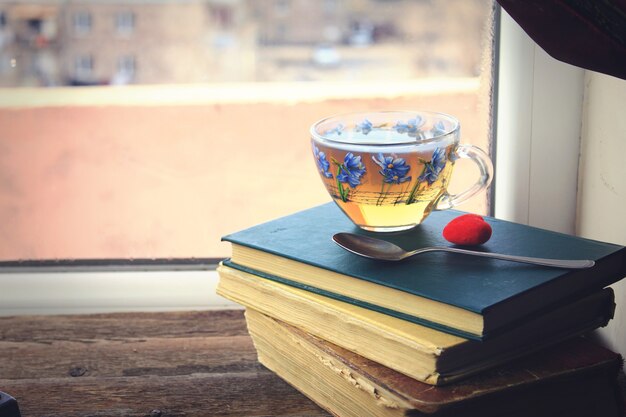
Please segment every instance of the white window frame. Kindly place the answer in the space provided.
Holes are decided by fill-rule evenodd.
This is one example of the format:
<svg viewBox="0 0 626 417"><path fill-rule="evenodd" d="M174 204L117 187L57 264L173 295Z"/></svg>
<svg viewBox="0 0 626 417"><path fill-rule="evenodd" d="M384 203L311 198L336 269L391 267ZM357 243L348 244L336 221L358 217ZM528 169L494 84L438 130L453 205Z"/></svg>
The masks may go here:
<svg viewBox="0 0 626 417"><path fill-rule="evenodd" d="M532 40L509 15L502 10L500 24L496 120L496 136L494 200L494 211L495 217L565 233L575 234L577 188L584 87L584 70L558 61L551 57Z"/></svg>
<svg viewBox="0 0 626 417"><path fill-rule="evenodd" d="M574 232L578 162L583 93L583 71L552 59L529 39L515 22L503 12L500 28L498 69L496 89L497 108L494 114L497 138L494 157L496 167L495 182L495 217L506 219L568 233ZM0 273L0 281L3 289L0 293L0 316L15 314L83 313L114 311L153 311L237 307L237 305L216 295L217 273L213 270L196 270L67 272L63 271L38 273L20 272ZM554 167L558 156L558 170Z"/></svg>

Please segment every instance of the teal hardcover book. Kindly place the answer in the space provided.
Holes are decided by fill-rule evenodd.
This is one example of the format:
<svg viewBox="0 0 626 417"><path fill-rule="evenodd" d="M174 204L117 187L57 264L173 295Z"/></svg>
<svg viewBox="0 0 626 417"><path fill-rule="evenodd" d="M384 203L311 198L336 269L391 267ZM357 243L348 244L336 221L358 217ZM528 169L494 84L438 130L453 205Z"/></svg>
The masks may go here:
<svg viewBox="0 0 626 417"><path fill-rule="evenodd" d="M396 263L366 259L348 252L334 244L331 236L338 232L350 232L383 238L408 249L430 246L451 245L442 238L443 227L462 212L451 210L434 212L419 226L411 231L393 234L379 234L362 231L352 224L334 203L328 203L240 231L222 238L232 244L232 256L224 264L260 276L464 337L480 340L499 333L516 324L616 282L626 275L626 249L622 246L581 238L506 221L485 217L493 230L492 238L478 250L534 257L569 259L592 259L597 263L590 269L574 270L538 266L457 254L435 252L424 254Z"/></svg>

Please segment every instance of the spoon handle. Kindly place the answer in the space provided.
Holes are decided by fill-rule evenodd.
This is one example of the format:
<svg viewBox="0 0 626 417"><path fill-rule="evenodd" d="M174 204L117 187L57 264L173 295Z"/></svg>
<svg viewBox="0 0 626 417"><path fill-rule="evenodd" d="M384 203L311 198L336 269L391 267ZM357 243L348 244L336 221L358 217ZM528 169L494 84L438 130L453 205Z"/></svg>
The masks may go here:
<svg viewBox="0 0 626 417"><path fill-rule="evenodd" d="M457 248L445 247L432 247L410 252L410 255L428 251L444 251L469 255L478 256L516 262L532 264L553 267L576 269L583 269L592 267L596 263L592 260L571 260L553 259L529 257L503 254L477 251Z"/></svg>

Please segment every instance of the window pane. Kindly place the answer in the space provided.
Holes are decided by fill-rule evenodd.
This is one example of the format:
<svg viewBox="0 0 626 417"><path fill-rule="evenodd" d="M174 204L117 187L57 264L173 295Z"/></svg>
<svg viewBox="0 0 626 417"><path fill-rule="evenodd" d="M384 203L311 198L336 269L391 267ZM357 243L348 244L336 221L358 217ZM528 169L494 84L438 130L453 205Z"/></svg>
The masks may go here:
<svg viewBox="0 0 626 417"><path fill-rule="evenodd" d="M75 35L86 35L90 33L91 29L91 16L90 12L78 10L72 14L73 18L73 27Z"/></svg>
<svg viewBox="0 0 626 417"><path fill-rule="evenodd" d="M117 34L122 35L131 35L134 30L135 23L134 20L134 13L126 11L121 12L117 12L115 17L115 21Z"/></svg>
<svg viewBox="0 0 626 417"><path fill-rule="evenodd" d="M419 109L447 112L461 119L463 141L489 149L490 59L490 1L335 0L315 2L300 0L163 2L146 0L141 2L27 1L0 3L0 197L0 260L107 258L217 258L229 255L229 245L219 242L222 235L329 200L316 171L309 144L308 129L313 122L330 114L373 109ZM476 175L473 167L459 162L453 181L453 191L471 185ZM459 209L487 213L487 198L483 194Z"/></svg>

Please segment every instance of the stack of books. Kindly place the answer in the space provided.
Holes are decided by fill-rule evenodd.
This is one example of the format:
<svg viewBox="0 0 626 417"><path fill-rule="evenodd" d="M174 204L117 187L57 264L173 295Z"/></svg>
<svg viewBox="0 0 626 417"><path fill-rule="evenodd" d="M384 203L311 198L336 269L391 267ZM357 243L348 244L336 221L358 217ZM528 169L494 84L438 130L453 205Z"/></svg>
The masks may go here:
<svg viewBox="0 0 626 417"><path fill-rule="evenodd" d="M395 264L362 258L333 244L332 235L338 232L369 233L358 230L332 202L247 229L222 238L232 244L232 256L220 264L218 293L246 307L247 324L262 363L331 413L340 416L471 415L619 415L620 403L616 377L621 366L621 357L579 336L604 325L614 316L614 293L608 286L626 276L626 247L589 240L486 217L493 230L492 238L480 250L534 257L595 260L594 268L579 270L551 268L448 253L427 253ZM432 213L424 223L410 232L383 236L406 249L449 244L440 236L444 226L461 212L450 210Z"/></svg>

